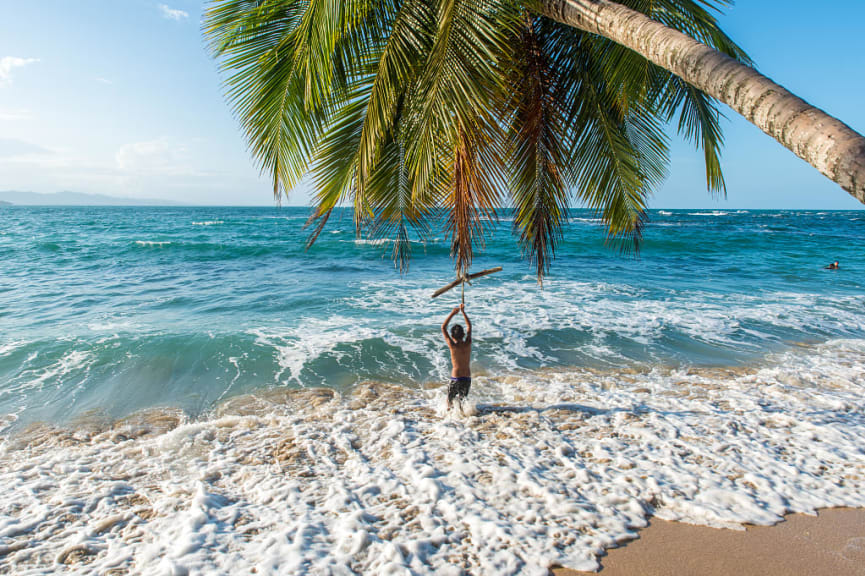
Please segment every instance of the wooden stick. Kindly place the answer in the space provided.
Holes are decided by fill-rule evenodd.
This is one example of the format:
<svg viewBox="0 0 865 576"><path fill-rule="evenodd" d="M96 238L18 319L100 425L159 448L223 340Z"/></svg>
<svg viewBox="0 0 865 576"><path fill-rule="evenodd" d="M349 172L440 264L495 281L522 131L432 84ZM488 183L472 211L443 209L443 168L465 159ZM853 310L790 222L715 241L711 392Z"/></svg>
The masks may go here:
<svg viewBox="0 0 865 576"><path fill-rule="evenodd" d="M458 279L450 283L444 287L436 291L431 297L435 298L444 293L457 286L458 285L462 284L463 280L462 278L458 278Z"/></svg>
<svg viewBox="0 0 865 576"><path fill-rule="evenodd" d="M481 271L476 273L470 274L467 276L467 280L471 280L480 277L493 273L498 272L503 270L502 266L497 267Z"/></svg>
<svg viewBox="0 0 865 576"><path fill-rule="evenodd" d="M446 292L467 281L500 271L504 268L501 267L497 267L485 270L475 273L462 276L433 293L431 297L435 298Z"/></svg>

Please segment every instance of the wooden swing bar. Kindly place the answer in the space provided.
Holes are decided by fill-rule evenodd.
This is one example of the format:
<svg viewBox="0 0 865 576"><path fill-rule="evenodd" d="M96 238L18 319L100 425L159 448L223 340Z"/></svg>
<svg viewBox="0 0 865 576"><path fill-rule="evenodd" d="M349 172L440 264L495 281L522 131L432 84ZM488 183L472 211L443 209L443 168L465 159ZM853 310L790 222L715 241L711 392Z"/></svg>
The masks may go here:
<svg viewBox="0 0 865 576"><path fill-rule="evenodd" d="M464 284L468 282L471 286L471 280L497 272L501 271L503 268L501 266L470 274L464 274L452 282L436 291L432 294L431 298L435 298L459 285L462 285L464 291Z"/></svg>

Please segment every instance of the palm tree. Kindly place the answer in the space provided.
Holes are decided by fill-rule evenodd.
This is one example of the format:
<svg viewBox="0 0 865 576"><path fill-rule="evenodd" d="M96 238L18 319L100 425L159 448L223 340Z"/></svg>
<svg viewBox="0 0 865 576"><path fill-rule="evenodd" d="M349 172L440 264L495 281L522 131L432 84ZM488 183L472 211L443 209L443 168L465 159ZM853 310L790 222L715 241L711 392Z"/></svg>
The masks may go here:
<svg viewBox="0 0 865 576"><path fill-rule="evenodd" d="M627 0L627 6L596 0L213 0L206 13L204 31L226 74L227 95L248 137L252 154L271 177L277 199L309 173L316 187L310 244L315 241L336 205L353 203L357 233L392 239L394 261L404 270L410 256L410 234L426 238L438 216L444 216L458 273L466 271L498 207L513 206L514 226L525 256L535 264L539 281L547 271L571 201L575 199L597 212L606 222L608 238L625 247L637 245L645 219L646 199L665 176L668 160L667 122L677 120L679 133L704 149L708 190L725 193L719 158L722 141L716 97L749 116L782 89L775 86L754 101L736 94L749 90L759 76L742 50L719 29L713 10L729 0ZM844 161L835 159L841 146L827 147L827 139L865 142L842 123L822 121L826 136L797 136L790 126L773 127L802 157L817 157L822 170L863 200L865 146ZM717 63L729 72L720 86L703 68ZM785 93L780 108L801 106Z"/></svg>

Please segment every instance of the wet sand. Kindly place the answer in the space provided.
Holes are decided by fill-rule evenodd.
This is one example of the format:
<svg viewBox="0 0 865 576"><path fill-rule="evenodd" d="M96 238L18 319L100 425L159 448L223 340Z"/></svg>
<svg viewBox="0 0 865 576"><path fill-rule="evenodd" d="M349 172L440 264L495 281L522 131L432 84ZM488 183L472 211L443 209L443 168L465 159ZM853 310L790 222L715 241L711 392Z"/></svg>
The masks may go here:
<svg viewBox="0 0 865 576"><path fill-rule="evenodd" d="M818 516L788 515L785 521L773 526L750 526L747 531L721 530L651 518L650 526L640 531L640 537L608 552L601 560L602 567L599 573L605 576L799 576L865 576L865 509L839 509L821 510ZM583 576L595 573L556 568L554 576Z"/></svg>

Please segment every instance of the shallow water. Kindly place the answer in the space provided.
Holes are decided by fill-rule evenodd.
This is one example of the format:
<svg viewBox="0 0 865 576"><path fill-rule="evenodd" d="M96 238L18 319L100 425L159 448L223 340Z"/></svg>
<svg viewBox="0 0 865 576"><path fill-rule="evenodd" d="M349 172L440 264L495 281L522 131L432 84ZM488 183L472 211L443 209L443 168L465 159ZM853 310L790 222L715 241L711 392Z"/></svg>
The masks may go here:
<svg viewBox="0 0 865 576"><path fill-rule="evenodd" d="M431 302L428 295L452 276L443 239L418 247L410 275L402 279L382 256L387 246L354 241L348 214L336 220L313 251L302 251L304 209L207 209L13 208L0 211L0 439L0 569L20 573L134 571L148 573L423 573L542 573L553 563L591 570L600 551L642 527L648 514L714 526L776 522L785 511L808 512L827 506L865 506L865 260L861 255L865 216L859 212L655 211L640 259L623 258L603 246L602 229L587 213L575 212L552 277L539 289L515 250L505 221L474 266L505 265L505 272L479 281L468 292L477 348L471 402L464 415L444 413L441 383L449 370L437 327L458 295ZM837 273L820 268L835 258L842 262Z"/></svg>

